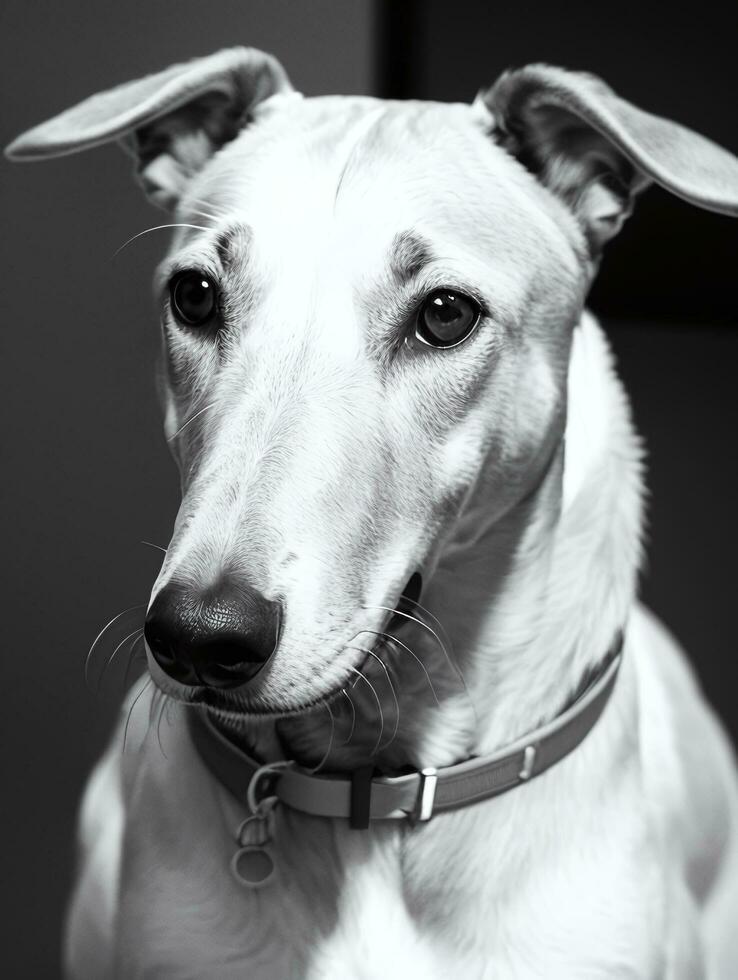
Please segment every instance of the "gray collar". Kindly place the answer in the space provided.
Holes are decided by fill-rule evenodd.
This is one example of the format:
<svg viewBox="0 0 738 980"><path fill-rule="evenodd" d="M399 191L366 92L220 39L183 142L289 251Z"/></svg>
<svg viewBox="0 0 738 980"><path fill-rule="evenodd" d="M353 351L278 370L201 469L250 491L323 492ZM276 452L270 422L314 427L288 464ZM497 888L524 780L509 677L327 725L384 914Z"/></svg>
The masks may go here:
<svg viewBox="0 0 738 980"><path fill-rule="evenodd" d="M205 709L193 709L188 715L191 738L205 765L228 790L253 813L264 800L278 801L296 810L316 816L347 819L353 829L366 829L373 820L405 820L424 823L436 814L466 806L502 794L538 776L571 753L595 726L612 693L622 657L623 634L619 632L603 663L576 700L550 722L499 751L438 769L427 768L393 776L378 774L372 765L348 773L318 775L294 763L261 764L235 745L215 728Z"/></svg>

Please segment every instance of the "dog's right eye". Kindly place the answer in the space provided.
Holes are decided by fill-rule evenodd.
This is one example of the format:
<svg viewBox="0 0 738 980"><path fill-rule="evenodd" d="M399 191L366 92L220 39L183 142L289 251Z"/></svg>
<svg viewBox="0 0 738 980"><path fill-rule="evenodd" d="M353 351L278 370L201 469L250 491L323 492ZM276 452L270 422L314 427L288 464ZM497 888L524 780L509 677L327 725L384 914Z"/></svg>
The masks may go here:
<svg viewBox="0 0 738 980"><path fill-rule="evenodd" d="M186 270L175 275L170 282L169 287L172 312L177 320L182 324L190 327L203 326L211 322L217 310L217 289L215 284L208 276L197 270Z"/></svg>
<svg viewBox="0 0 738 980"><path fill-rule="evenodd" d="M416 339L427 346L443 349L451 348L457 346L467 339L475 329L480 321L481 311L479 304L472 298L455 290L443 288L435 290L426 297L418 312L415 333Z"/></svg>

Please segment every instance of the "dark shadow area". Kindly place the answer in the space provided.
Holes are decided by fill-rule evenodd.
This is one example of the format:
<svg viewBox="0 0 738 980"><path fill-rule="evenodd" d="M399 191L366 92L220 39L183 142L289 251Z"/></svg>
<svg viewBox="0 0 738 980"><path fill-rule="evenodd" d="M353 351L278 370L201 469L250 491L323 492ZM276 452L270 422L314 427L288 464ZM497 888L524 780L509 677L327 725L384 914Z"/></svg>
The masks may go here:
<svg viewBox="0 0 738 980"><path fill-rule="evenodd" d="M738 493L738 455L735 451L735 436L738 426L735 374L738 363L738 330L701 324L660 324L646 320L614 321L606 319L602 321L614 349L620 374L631 399L636 427L644 439L647 451L647 500L646 561L643 569L641 593L645 602L656 611L691 656L707 695L738 742L738 723L735 693L738 629L731 610L736 588L735 556L738 552L738 522L734 511Z"/></svg>

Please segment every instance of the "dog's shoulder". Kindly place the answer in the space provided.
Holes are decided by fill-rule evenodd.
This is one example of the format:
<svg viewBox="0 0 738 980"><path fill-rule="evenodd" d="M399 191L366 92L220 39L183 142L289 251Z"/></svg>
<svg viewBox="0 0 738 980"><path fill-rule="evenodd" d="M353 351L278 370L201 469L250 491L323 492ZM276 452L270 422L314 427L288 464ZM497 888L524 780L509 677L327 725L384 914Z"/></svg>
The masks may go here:
<svg viewBox="0 0 738 980"><path fill-rule="evenodd" d="M67 917L64 941L64 957L67 974L71 977L105 976L109 973L117 911L117 897L125 819L120 752L117 736L96 766L87 782L80 811L76 881Z"/></svg>
<svg viewBox="0 0 738 980"><path fill-rule="evenodd" d="M634 608L629 628L629 636L637 667L642 767L646 800L654 812L656 826L660 828L663 846L682 864L690 890L699 903L707 898L731 841L737 830L738 802L735 790L735 762L725 733L702 693L695 671L674 638L656 617L640 604Z"/></svg>

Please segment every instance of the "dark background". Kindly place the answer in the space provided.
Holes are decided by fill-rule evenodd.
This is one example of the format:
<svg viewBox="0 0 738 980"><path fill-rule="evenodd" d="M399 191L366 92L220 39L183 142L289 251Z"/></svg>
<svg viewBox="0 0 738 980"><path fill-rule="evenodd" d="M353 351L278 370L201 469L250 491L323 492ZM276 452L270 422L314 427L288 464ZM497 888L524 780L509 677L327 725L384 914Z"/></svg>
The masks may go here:
<svg viewBox="0 0 738 980"><path fill-rule="evenodd" d="M113 260L113 253L132 234L168 219L146 204L129 178L130 162L114 147L39 165L2 166L3 255L2 390L4 646L0 743L3 753L1 966L5 977L55 977L61 909L69 886L75 809L85 776L104 744L123 686L123 665L114 662L98 694L94 683L111 645L93 663L91 692L84 687L84 657L97 631L120 610L146 601L160 558L142 539L166 546L178 499L176 472L165 447L152 380L157 333L149 282L167 232L144 235ZM437 0L315 0L151 1L120 3L5 0L0 15L3 107L0 136L5 144L20 131L102 88L229 45L245 43L271 50L282 59L296 86L308 94L374 92L387 96L467 100L509 66L540 60L593 71L641 106L679 120L737 151L735 15L710 4L644 9L576 3L531 7ZM609 250L591 303L607 325L650 457L651 518L643 594L689 650L710 697L736 734L734 564L738 552L735 367L738 362L735 285L736 227L726 218L701 213L653 190Z"/></svg>

